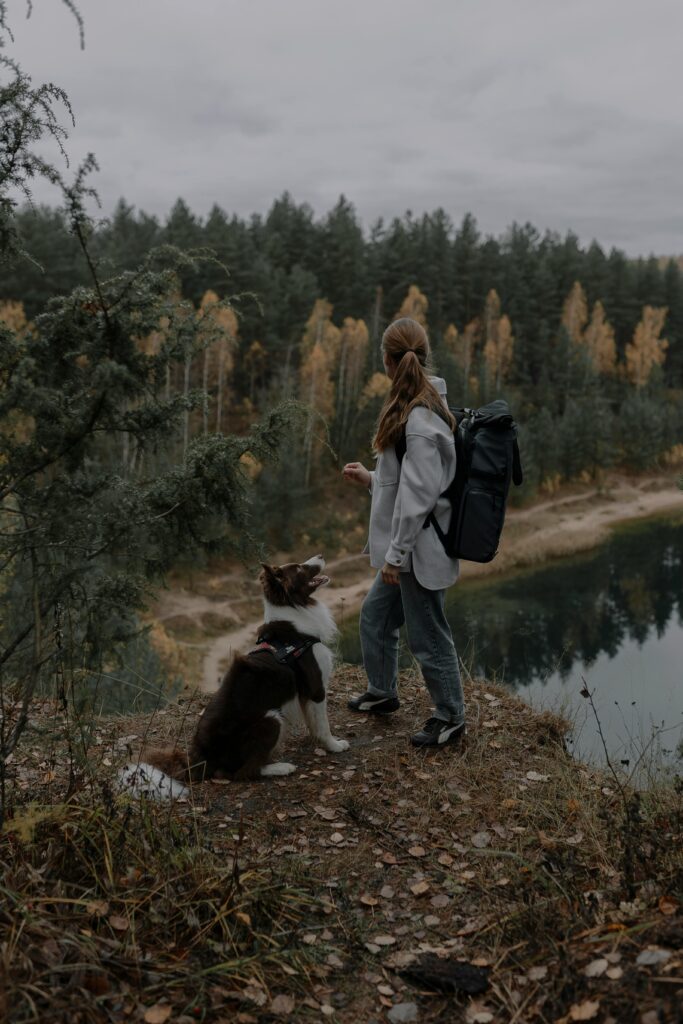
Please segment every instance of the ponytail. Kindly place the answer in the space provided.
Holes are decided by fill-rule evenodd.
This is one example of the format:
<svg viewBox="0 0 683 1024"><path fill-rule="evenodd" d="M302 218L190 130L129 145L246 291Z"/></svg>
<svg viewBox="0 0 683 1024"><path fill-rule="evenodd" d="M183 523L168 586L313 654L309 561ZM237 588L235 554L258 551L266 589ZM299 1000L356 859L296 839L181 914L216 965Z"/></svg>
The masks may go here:
<svg viewBox="0 0 683 1024"><path fill-rule="evenodd" d="M397 365L390 390L381 409L375 434L372 440L372 446L375 451L382 451L396 442L413 408L421 406L431 409L444 419L453 430L456 422L439 394L428 379L430 350L426 332L420 324L410 318L400 318L392 323L385 332L382 339L382 352Z"/></svg>

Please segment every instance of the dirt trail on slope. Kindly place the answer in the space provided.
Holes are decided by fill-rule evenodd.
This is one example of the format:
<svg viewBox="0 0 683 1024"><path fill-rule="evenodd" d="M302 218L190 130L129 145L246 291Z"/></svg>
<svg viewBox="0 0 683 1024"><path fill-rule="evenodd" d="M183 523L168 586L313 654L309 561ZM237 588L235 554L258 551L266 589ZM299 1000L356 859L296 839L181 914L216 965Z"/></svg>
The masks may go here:
<svg viewBox="0 0 683 1024"><path fill-rule="evenodd" d="M615 523L676 511L683 512L683 493L672 476L633 478L615 476L600 490L589 488L509 512L499 552L494 562L487 564L461 563L461 581L476 579L542 563L550 559L569 556L596 546L605 540ZM203 649L200 678L193 680L204 691L214 691L234 652L247 650L256 640L255 630L262 620L259 584L239 569L229 573L202 576L189 588L176 587L161 594L153 615L179 644ZM358 554L328 559L327 567L332 583L320 595L332 611L338 624L356 613L375 576L366 556Z"/></svg>

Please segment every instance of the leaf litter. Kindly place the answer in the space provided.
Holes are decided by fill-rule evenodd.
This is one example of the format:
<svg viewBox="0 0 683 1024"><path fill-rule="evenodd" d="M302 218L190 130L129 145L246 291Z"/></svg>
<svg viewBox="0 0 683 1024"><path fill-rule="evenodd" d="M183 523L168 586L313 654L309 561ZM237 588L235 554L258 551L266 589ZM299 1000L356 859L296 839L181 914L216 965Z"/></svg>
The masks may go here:
<svg viewBox="0 0 683 1024"><path fill-rule="evenodd" d="M28 962L61 964L64 934L85 946L78 955L91 965L80 999L99 999L119 1019L175 1018L186 1005L247 1023L265 1013L285 1020L313 1012L341 1023L376 1018L430 1021L455 999L472 1023L508 1017L528 1021L593 1019L600 1010L618 1017L630 998L628 985L637 970L643 1012L665 1010L681 974L679 906L663 885L652 894L626 899L614 822L597 817L598 799L604 815L606 780L598 771L575 762L562 750L563 722L548 713L538 714L500 687L467 684L468 706L495 707L498 749L489 746L490 729L472 727L463 753L412 751L405 738L427 707L417 677L405 672L400 681L405 708L389 724L346 713L346 695L357 688L356 670L343 668L335 673L329 711L336 733L351 740L352 771L346 754L320 756L306 743L291 752L301 774L273 782L195 786L191 801L168 810L147 807L156 838L168 831L198 843L207 876L192 894L174 900L171 913L155 903L172 882L167 868L137 850L130 825L119 847L123 870L108 879L106 873L79 895L75 881L68 897L83 901L65 917L65 905L46 901L25 931L24 967L13 975L13 1006L34 988ZM65 818L40 817L41 803L52 803L61 775L47 773L43 754L32 769L29 757L17 766L37 808L35 840L71 833L70 849L81 826L77 804ZM20 905L52 896L61 884L49 865L44 875L19 877L26 840L9 832L3 838L3 869ZM131 716L112 722L95 735L104 780L127 754L125 745L144 735L149 721ZM54 1023L70 1021L74 1004L68 985L54 983L44 990ZM155 743L175 738L186 711L181 704L155 719ZM111 950L139 965L133 986L112 968ZM486 1004L467 988L467 977L488 979ZM677 839L666 816L656 824L663 843ZM229 959L208 927L210 921L237 955ZM257 974L238 966L258 948ZM654 978L665 970L672 981L663 995ZM217 974L201 972L210 963L235 963ZM636 926L639 945L619 943ZM427 983L428 966L443 985ZM565 889L579 894L567 901Z"/></svg>

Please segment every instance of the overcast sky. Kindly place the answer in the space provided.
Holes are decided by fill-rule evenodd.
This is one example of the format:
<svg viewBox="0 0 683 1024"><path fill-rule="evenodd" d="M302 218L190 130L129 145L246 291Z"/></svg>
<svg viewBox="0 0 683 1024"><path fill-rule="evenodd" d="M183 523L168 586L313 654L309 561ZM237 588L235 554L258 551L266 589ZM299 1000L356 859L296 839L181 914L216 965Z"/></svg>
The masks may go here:
<svg viewBox="0 0 683 1024"><path fill-rule="evenodd" d="M95 182L107 214L119 196L163 218L179 195L204 217L215 201L230 213L264 212L285 189L323 214L343 192L354 204L365 225L377 218L444 208L457 223L469 209L485 232L499 233L514 220L525 221L625 249L630 253L683 253L683 2L677 0L282 0L77 0L85 21L86 47L81 52L74 20L58 0L35 0L32 19L25 21L23 0L8 0L16 41L8 50L38 80L53 80L68 92L77 119L67 147L73 164L93 150L102 168Z"/></svg>

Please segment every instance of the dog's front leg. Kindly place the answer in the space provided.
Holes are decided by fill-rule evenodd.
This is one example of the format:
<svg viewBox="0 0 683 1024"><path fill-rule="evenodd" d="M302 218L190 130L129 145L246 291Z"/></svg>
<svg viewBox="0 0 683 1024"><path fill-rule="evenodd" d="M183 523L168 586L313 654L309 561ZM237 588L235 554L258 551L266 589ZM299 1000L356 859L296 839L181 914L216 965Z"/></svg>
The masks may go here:
<svg viewBox="0 0 683 1024"><path fill-rule="evenodd" d="M346 750L350 747L348 741L335 738L331 733L327 713L326 698L321 701L314 701L310 700L302 701L302 709L305 721L311 735L326 751L338 753Z"/></svg>

